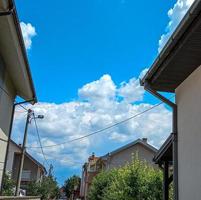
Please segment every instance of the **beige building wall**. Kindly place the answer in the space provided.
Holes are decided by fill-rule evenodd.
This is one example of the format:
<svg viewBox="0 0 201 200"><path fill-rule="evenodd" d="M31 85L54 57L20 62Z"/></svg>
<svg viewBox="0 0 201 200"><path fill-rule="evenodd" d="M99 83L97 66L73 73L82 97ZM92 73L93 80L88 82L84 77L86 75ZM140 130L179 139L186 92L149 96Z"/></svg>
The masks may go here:
<svg viewBox="0 0 201 200"><path fill-rule="evenodd" d="M27 155L29 154L25 154L25 156L22 174L22 182L37 181L41 181L45 172L44 172L43 168L36 163L32 158ZM20 160L21 150L19 146L13 142L10 142L8 156L7 164L6 169L7 172L11 172L10 173L12 177L15 181L17 180L18 170L19 172ZM23 177L23 171L25 176Z"/></svg>
<svg viewBox="0 0 201 200"><path fill-rule="evenodd" d="M17 153L21 153L20 149L15 145L11 142L10 141L9 148L8 157L7 162L6 171L11 173L12 172L14 159L15 152Z"/></svg>
<svg viewBox="0 0 201 200"><path fill-rule="evenodd" d="M0 184L1 182L2 174L4 166L4 162L7 144L8 135L9 133L9 129L11 121L11 118L13 106L15 95L14 89L13 89L11 81L8 74L5 70L3 63L0 57L0 85L2 89L3 87L8 93L7 95L1 88L0 90Z"/></svg>
<svg viewBox="0 0 201 200"><path fill-rule="evenodd" d="M25 156L23 168L23 170L27 170L31 172L30 180L26 180L29 181L39 181L39 179L37 179L38 171L38 167L39 169L38 165L37 165L30 159L26 156ZM20 154L16 153L15 152L13 165L12 172L12 178L15 180L17 180L17 177L20 164Z"/></svg>
<svg viewBox="0 0 201 200"><path fill-rule="evenodd" d="M178 106L178 163L179 175L178 173L179 181L179 200L201 200L201 67L200 67L192 73L176 90L176 102Z"/></svg>
<svg viewBox="0 0 201 200"><path fill-rule="evenodd" d="M155 154L155 152L149 149L143 145L139 143L115 154L108 157L107 163L106 165L106 169L118 168L119 167L124 166L127 164L132 162L133 156L136 156L134 155L138 154L139 159L145 161L149 164L155 166L156 166L153 161L153 158Z"/></svg>

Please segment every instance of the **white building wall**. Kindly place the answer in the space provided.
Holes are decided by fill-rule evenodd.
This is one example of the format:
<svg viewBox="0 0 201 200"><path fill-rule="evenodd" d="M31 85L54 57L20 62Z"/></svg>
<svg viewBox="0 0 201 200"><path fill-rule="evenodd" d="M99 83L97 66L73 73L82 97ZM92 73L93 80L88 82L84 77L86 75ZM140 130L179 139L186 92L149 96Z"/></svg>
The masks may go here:
<svg viewBox="0 0 201 200"><path fill-rule="evenodd" d="M201 200L201 67L200 67L192 73L176 90L176 100L178 107L178 165L179 175L178 173L179 181L179 200Z"/></svg>

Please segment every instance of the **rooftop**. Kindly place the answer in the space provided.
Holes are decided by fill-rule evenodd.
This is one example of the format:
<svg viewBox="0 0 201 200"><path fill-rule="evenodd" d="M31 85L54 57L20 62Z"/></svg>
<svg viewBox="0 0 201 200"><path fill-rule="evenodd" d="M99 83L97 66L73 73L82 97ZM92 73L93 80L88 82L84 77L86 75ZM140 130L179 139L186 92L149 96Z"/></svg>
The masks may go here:
<svg viewBox="0 0 201 200"><path fill-rule="evenodd" d="M0 54L10 78L14 84L13 85L17 95L26 100L34 100L33 103L37 101L33 82L29 65L26 51L23 39L22 34L18 17L14 2L13 0L0 0L0 24L1 28L0 35Z"/></svg>
<svg viewBox="0 0 201 200"><path fill-rule="evenodd" d="M41 168L42 168L45 173L47 173L46 168L38 161L31 155L26 151L25 153L25 157L26 156L31 160L37 165ZM15 141L11 140L9 141L19 149L22 149L22 147L14 142Z"/></svg>
<svg viewBox="0 0 201 200"><path fill-rule="evenodd" d="M172 35L169 39L167 43L149 70L143 78L140 85L144 85L146 80L154 90L168 92L175 92L175 90L193 71L201 65L201 44L200 40L201 30L201 0L196 0L191 7Z"/></svg>
<svg viewBox="0 0 201 200"><path fill-rule="evenodd" d="M143 139L138 139L132 142L117 149L101 157L103 158L108 156L109 155L111 156L116 154L129 148L135 145L140 144L144 146L146 148L154 152L155 154L157 151L158 150L147 142L147 138L141 138Z"/></svg>

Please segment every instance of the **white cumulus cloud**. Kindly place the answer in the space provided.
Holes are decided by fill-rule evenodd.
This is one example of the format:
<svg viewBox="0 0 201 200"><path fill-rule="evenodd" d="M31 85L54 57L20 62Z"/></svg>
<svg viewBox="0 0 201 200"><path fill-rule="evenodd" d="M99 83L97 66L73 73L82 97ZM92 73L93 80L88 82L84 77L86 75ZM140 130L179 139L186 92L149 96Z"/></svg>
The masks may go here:
<svg viewBox="0 0 201 200"><path fill-rule="evenodd" d="M20 26L21 28L24 41L26 49L30 49L32 45L32 39L35 35L36 37L36 32L35 28L31 23L27 23L27 24L23 22L20 22Z"/></svg>
<svg viewBox="0 0 201 200"><path fill-rule="evenodd" d="M144 95L144 90L139 84L139 78L134 77L127 81L124 81L120 84L115 84L110 75L106 74L101 77L97 80L89 83L85 85L78 90L78 96L76 100L59 104L45 102L41 102L34 106L33 108L36 114L42 114L46 117L42 120L38 120L38 126L39 128L43 146L53 145L65 142L64 144L58 146L54 146L50 148L44 148L44 151L47 155L47 159L65 166L73 167L80 166L77 162L81 163L85 162L90 153L94 151L94 148L104 148L104 146L114 142L117 143L121 143L130 142L138 138L147 137L152 144L159 147L164 139L170 134L171 126L171 112L162 105L144 114L110 129L99 134L74 142L67 142L69 141L78 138L126 119L143 111L153 106L152 104L147 104L142 102ZM24 113L18 113L15 118L14 137L17 138L22 132L24 125L25 117ZM29 134L29 142L28 146L39 146L35 133L34 125L32 122ZM39 156L41 155L39 148L34 150L34 148L29 152L37 151Z"/></svg>
<svg viewBox="0 0 201 200"><path fill-rule="evenodd" d="M174 5L168 12L169 22L166 28L166 32L162 35L159 41L158 53L159 52L160 52L168 40L171 35L174 31L184 16L192 4L195 0L177 0L177 1Z"/></svg>
<svg viewBox="0 0 201 200"><path fill-rule="evenodd" d="M139 101L143 99L144 89L139 84L139 79L133 78L131 79L130 79L128 83L124 82L122 82L120 88L118 90L118 95L124 98L124 100L128 102L129 103L136 102L134 101Z"/></svg>

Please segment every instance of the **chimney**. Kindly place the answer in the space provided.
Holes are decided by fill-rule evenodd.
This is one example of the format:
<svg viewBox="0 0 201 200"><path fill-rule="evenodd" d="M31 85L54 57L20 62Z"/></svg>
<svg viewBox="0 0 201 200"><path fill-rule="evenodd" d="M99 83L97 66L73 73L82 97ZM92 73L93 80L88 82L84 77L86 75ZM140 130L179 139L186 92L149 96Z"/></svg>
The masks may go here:
<svg viewBox="0 0 201 200"><path fill-rule="evenodd" d="M147 143L148 138L147 140L147 138L142 138L142 141L145 143Z"/></svg>
<svg viewBox="0 0 201 200"><path fill-rule="evenodd" d="M94 160L95 156L95 155L94 151L92 154L88 159L88 161Z"/></svg>
<svg viewBox="0 0 201 200"><path fill-rule="evenodd" d="M92 157L93 160L95 157L95 153L93 152L91 157Z"/></svg>

